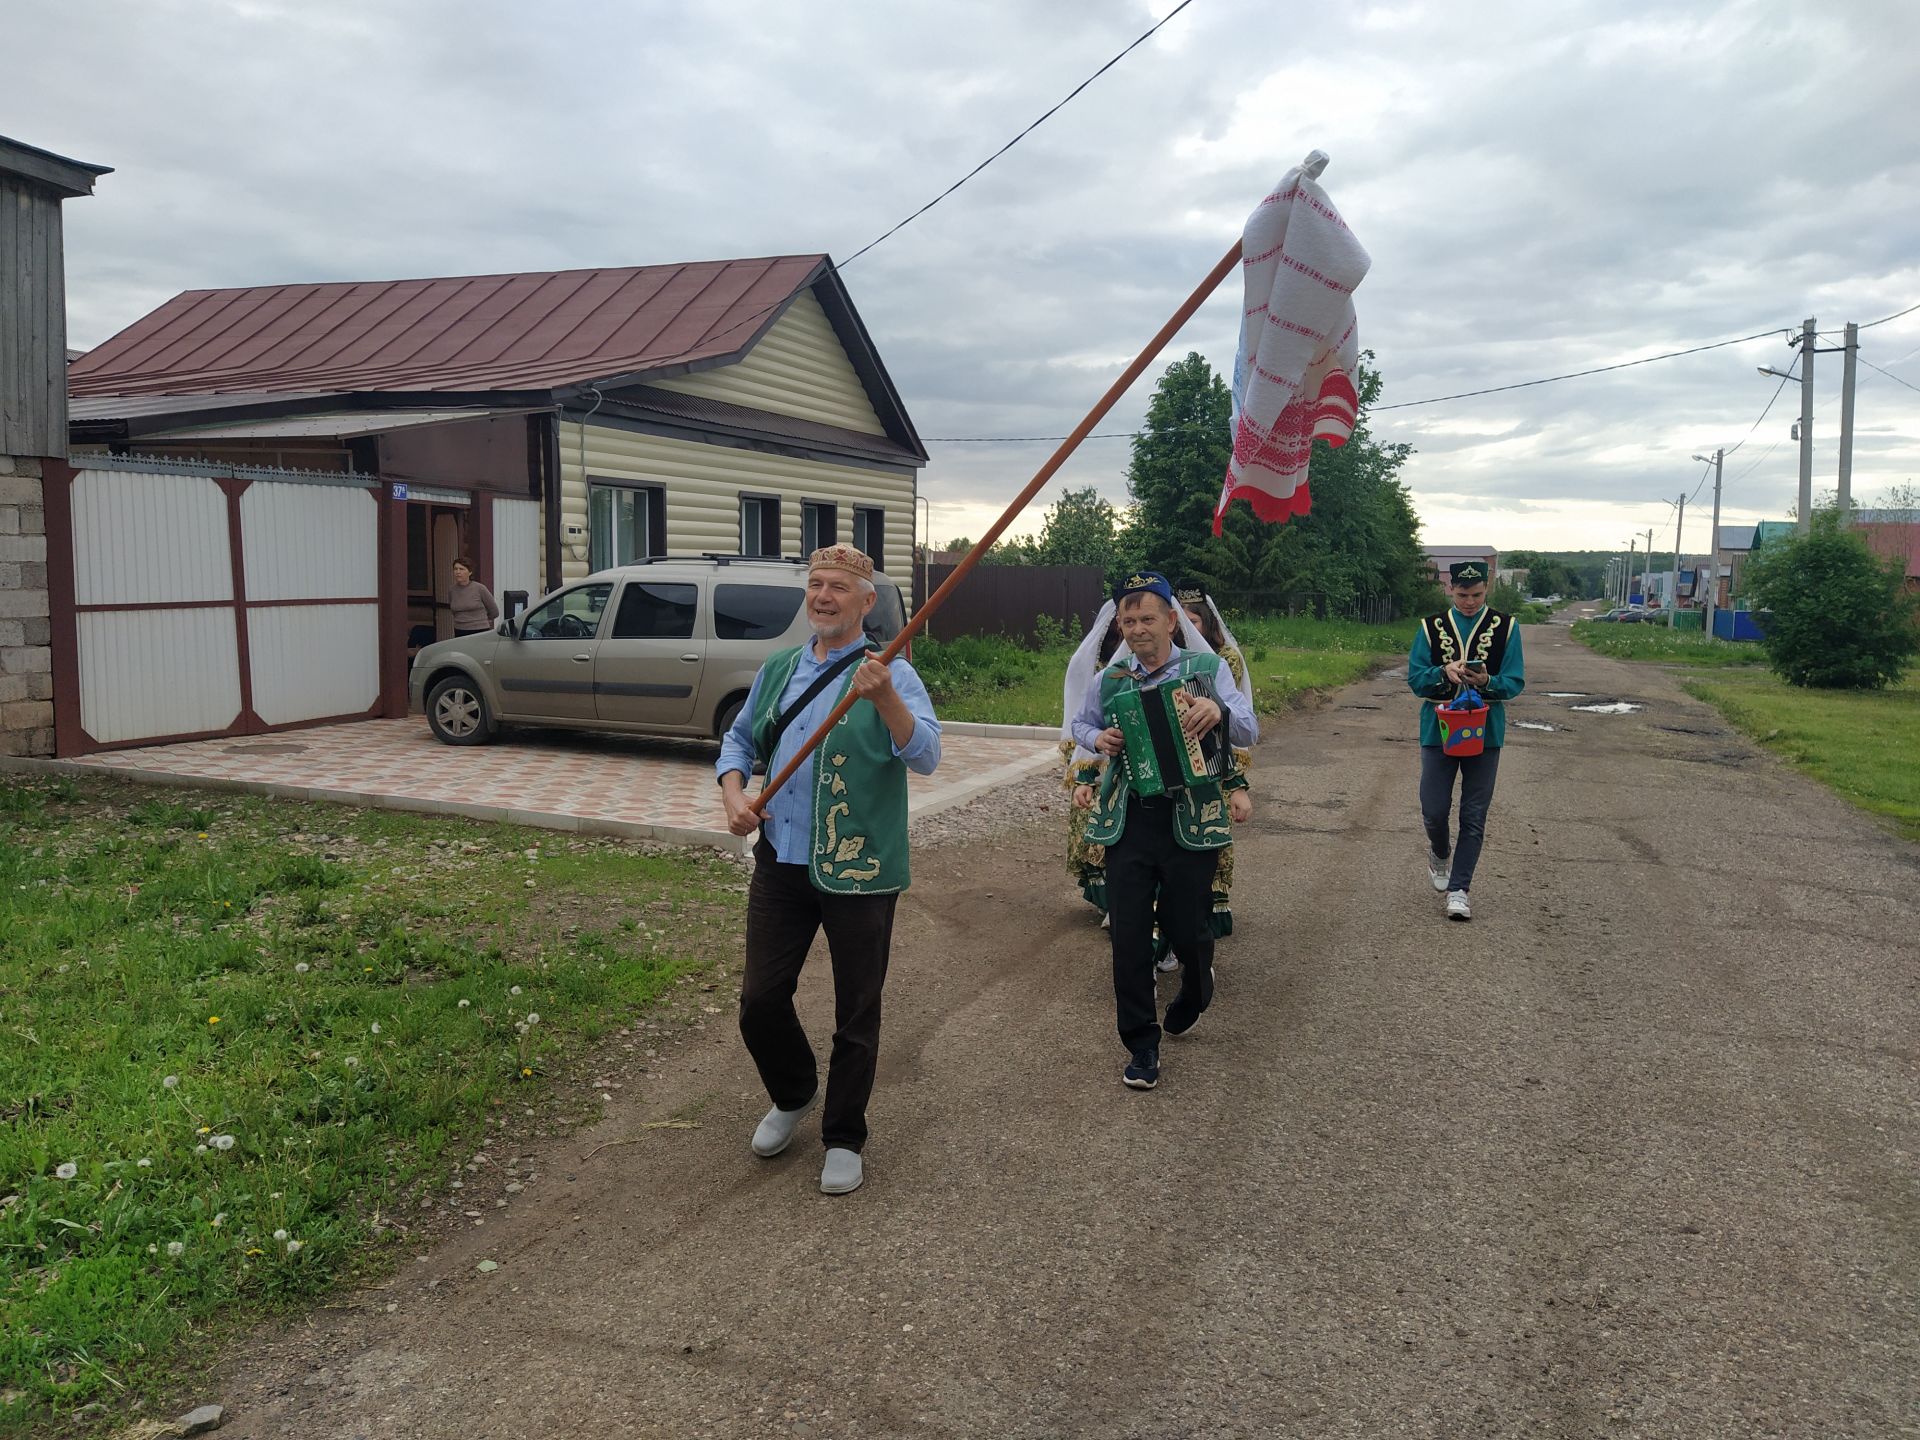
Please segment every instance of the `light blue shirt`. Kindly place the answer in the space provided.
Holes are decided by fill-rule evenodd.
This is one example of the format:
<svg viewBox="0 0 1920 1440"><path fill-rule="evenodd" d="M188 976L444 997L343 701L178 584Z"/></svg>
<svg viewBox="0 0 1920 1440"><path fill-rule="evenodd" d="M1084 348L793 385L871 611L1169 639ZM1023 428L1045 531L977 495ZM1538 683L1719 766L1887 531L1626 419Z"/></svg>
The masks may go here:
<svg viewBox="0 0 1920 1440"><path fill-rule="evenodd" d="M810 754L794 775L767 803L761 829L780 863L805 865L811 860L814 757ZM889 666L895 690L914 718L914 729L906 745L893 744L893 751L915 774L932 774L940 758L940 727L924 684L906 660L896 659ZM716 767L717 777L732 771L749 780L754 759L752 727L766 670L757 673L747 700L723 739ZM777 774L833 710L845 683L844 678L824 687L790 723L768 763L768 777ZM830 652L824 660L815 658L813 642L807 643L774 713L781 714L804 693L825 668L868 643L862 636Z"/></svg>
<svg viewBox="0 0 1920 1440"><path fill-rule="evenodd" d="M1229 741L1236 747L1250 748L1258 738L1257 720L1249 701L1239 690L1229 666L1223 660L1218 671L1216 687ZM1076 742L1088 752L1096 752L1096 741L1106 728L1097 676L1072 726ZM1180 648L1175 645L1166 664L1148 672L1136 654L1129 654L1128 665L1142 688L1155 688L1174 674L1182 655Z"/></svg>

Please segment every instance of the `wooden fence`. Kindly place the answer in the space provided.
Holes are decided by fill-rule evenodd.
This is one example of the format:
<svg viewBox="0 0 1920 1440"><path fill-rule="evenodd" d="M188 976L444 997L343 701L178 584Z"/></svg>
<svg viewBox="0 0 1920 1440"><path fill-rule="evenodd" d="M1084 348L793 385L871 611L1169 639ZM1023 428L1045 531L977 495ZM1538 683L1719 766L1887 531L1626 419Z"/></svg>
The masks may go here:
<svg viewBox="0 0 1920 1440"><path fill-rule="evenodd" d="M939 641L971 635L1002 635L1026 641L1036 637L1036 617L1049 617L1076 639L1091 625L1106 595L1103 573L1093 566L1039 566L983 565L974 570L930 620L926 632ZM935 563L914 572L915 608L953 572L954 565Z"/></svg>

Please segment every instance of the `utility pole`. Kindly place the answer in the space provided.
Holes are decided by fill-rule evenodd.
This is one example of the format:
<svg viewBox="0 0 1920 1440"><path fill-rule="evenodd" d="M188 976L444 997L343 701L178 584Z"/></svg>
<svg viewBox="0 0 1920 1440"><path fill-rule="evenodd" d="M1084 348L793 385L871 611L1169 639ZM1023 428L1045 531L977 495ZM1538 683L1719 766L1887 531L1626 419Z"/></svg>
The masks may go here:
<svg viewBox="0 0 1920 1440"><path fill-rule="evenodd" d="M1845 325L1843 348L1843 371L1837 491L1839 522L1842 526L1850 525L1850 503L1857 339L1857 324L1850 322Z"/></svg>
<svg viewBox="0 0 1920 1440"><path fill-rule="evenodd" d="M1626 560L1626 567L1620 583L1620 605L1625 606L1631 603L1631 581L1634 560L1637 549L1637 534L1630 539Z"/></svg>
<svg viewBox="0 0 1920 1440"><path fill-rule="evenodd" d="M1816 319L1809 318L1804 321L1800 345L1801 392L1799 489L1797 530L1802 536L1809 532L1813 499L1812 482L1813 436L1813 358L1816 351Z"/></svg>
<svg viewBox="0 0 1920 1440"><path fill-rule="evenodd" d="M1651 564L1651 556L1655 530L1651 525L1646 532L1646 549L1643 559L1642 584L1642 605L1646 606L1650 597L1649 587Z"/></svg>
<svg viewBox="0 0 1920 1440"><path fill-rule="evenodd" d="M1678 581L1685 509L1687 498L1683 491L1678 502L1675 544L1670 575L1668 619L1669 630L1677 628L1678 598ZM1696 588L1699 580L1696 571Z"/></svg>
<svg viewBox="0 0 1920 1440"><path fill-rule="evenodd" d="M1714 467L1713 515L1709 541L1709 584L1703 619L1703 630L1708 637L1712 637L1714 614L1717 604L1718 580L1718 531L1720 522L1721 490L1724 456L1724 448L1714 452ZM1698 577L1696 573L1696 595L1698 592Z"/></svg>

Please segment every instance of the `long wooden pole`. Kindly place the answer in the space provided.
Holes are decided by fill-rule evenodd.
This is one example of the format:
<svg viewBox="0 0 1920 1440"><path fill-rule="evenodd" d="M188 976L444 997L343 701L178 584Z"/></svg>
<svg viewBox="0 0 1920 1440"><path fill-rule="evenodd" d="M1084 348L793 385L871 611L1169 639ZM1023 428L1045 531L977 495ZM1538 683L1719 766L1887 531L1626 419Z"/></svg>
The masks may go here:
<svg viewBox="0 0 1920 1440"><path fill-rule="evenodd" d="M1044 464L996 522L974 545L940 587L917 608L909 623L878 657L882 664L893 661L1031 501L1241 260L1242 246L1237 240ZM777 774L771 777L751 803L754 812L762 814L769 799L787 782L858 699L850 688L817 730Z"/></svg>

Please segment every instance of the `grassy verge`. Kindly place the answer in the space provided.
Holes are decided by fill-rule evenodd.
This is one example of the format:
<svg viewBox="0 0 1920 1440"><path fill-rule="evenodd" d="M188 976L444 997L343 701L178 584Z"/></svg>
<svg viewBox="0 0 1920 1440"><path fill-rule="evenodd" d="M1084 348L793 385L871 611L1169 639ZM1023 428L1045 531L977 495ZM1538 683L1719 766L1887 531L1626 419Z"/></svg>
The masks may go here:
<svg viewBox="0 0 1920 1440"><path fill-rule="evenodd" d="M914 665L926 681L938 713L946 719L994 723L1058 725L1064 676L1075 643L1058 643L1030 650L1009 641L969 636L948 642L918 640L914 649ZM1412 624L1380 625L1281 617L1232 621L1253 676L1256 707L1264 713L1285 709L1310 693L1343 685L1359 678L1383 660L1403 656L1411 642Z"/></svg>
<svg viewBox="0 0 1920 1440"><path fill-rule="evenodd" d="M1765 668L1765 650L1758 642L1728 642L1657 626L1578 623L1573 627L1574 637L1600 653L1623 659L1670 663L1687 670L1681 682L1688 693L1714 707L1736 728L1860 808L1891 819L1905 839L1920 841L1920 767L1911 758L1920 754L1920 671L1909 675L1903 684L1881 692L1825 691L1790 686Z"/></svg>
<svg viewBox="0 0 1920 1440"><path fill-rule="evenodd" d="M741 872L718 856L464 822L276 800L0 776L0 1292L0 1432L26 1428L99 1400L137 1395L192 1359L206 1330L365 1276L455 1181L480 1136L522 1129L571 1059L726 952L737 913Z"/></svg>
<svg viewBox="0 0 1920 1440"><path fill-rule="evenodd" d="M1880 692L1821 691L1790 686L1769 672L1754 669L1689 676L1683 683L1688 693L1712 705L1737 728L1862 809L1891 819L1905 839L1920 841L1920 735L1920 673L1910 674L1902 685Z"/></svg>
<svg viewBox="0 0 1920 1440"><path fill-rule="evenodd" d="M1572 626L1573 637L1598 653L1621 659L1673 662L1695 667L1721 667L1765 664L1764 650L1756 641L1724 641L1695 631L1672 630L1663 625L1580 622Z"/></svg>

